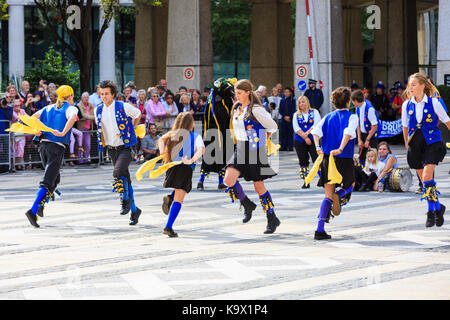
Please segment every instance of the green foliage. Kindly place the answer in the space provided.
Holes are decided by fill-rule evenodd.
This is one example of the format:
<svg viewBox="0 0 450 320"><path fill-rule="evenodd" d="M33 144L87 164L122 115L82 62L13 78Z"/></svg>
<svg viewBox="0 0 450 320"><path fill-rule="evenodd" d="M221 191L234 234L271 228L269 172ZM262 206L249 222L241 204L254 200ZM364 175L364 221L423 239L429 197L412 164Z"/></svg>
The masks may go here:
<svg viewBox="0 0 450 320"><path fill-rule="evenodd" d="M366 10L366 7L362 7L364 8L361 8L361 23L362 35L363 47L369 47L373 46L374 42L374 37L375 33L374 30L372 30L368 29L367 25L367 21L370 15Z"/></svg>
<svg viewBox="0 0 450 320"><path fill-rule="evenodd" d="M79 70L75 72L71 72L70 70L72 63L64 66L62 62L62 54L54 50L51 46L46 53L45 58L41 60L33 59L34 66L26 73L24 79L29 81L32 90L37 89L40 80L43 79L49 83L53 82L57 85L70 85L74 90L75 96L79 95Z"/></svg>
<svg viewBox="0 0 450 320"><path fill-rule="evenodd" d="M5 0L0 0L0 19L3 20L7 20L9 18L8 9L7 1Z"/></svg>
<svg viewBox="0 0 450 320"><path fill-rule="evenodd" d="M215 52L221 52L232 46L236 46L241 47L250 46L251 22L251 3L241 0L211 0L212 26L212 35Z"/></svg>
<svg viewBox="0 0 450 320"><path fill-rule="evenodd" d="M441 86L437 86L437 90L438 89L442 99L443 99L447 107L447 109L450 108L450 87L443 85L439 85Z"/></svg>

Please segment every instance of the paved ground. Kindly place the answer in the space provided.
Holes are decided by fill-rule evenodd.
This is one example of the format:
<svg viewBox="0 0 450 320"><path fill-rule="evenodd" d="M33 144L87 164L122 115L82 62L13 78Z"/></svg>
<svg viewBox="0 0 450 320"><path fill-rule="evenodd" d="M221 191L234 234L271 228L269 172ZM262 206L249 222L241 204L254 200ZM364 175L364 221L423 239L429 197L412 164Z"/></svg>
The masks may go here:
<svg viewBox="0 0 450 320"><path fill-rule="evenodd" d="M450 299L450 220L443 227L426 229L424 225L426 206L415 193L417 180L409 193L355 193L341 215L326 226L333 239L323 242L313 240L319 206L323 198L323 190L316 187L305 191L300 189L296 156L292 152L280 155L280 174L267 183L282 223L274 235L263 235L266 222L259 205L252 221L243 226L238 205L232 204L227 196L215 189L217 176L213 175L207 180L205 192L190 192L174 227L181 237L171 239L161 233L167 217L161 212L162 179L151 181L147 179L135 184L137 203L144 211L137 226L128 226L128 217L120 216L117 195L110 192L112 167L108 165L96 169L66 168L62 171L61 197L46 207L45 218L39 220L41 229L32 229L23 213L31 206L42 171L0 175L0 299L376 299ZM439 166L437 180L442 202L450 206L450 156ZM243 183L251 199L258 201L249 184ZM401 163L405 163L405 155L400 155ZM396 147L396 154L405 153ZM194 186L198 178L197 166ZM138 165L132 165L133 174Z"/></svg>

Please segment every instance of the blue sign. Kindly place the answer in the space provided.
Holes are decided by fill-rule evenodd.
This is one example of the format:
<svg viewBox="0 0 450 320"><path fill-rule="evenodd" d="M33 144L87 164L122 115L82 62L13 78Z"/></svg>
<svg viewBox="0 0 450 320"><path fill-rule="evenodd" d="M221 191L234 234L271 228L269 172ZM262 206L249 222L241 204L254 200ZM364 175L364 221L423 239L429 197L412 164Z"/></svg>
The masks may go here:
<svg viewBox="0 0 450 320"><path fill-rule="evenodd" d="M392 137L402 133L403 129L401 119L399 119L395 121L385 121L379 120L378 127L378 138L383 138Z"/></svg>
<svg viewBox="0 0 450 320"><path fill-rule="evenodd" d="M300 80L302 81L299 81L298 85L298 89L302 91L304 91L305 90L307 86L306 81Z"/></svg>

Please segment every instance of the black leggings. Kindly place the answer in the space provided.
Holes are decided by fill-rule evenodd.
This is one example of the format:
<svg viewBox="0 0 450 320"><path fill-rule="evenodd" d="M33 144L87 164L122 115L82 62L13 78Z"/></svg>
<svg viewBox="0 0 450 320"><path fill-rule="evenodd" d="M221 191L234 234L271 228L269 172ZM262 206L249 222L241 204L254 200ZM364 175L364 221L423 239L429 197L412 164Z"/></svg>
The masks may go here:
<svg viewBox="0 0 450 320"><path fill-rule="evenodd" d="M111 158L114 168L113 173L113 177L116 178L125 177L130 185L131 183L131 179L128 167L132 160L131 151L131 147L125 147L117 149L108 148L108 152Z"/></svg>
<svg viewBox="0 0 450 320"><path fill-rule="evenodd" d="M307 143L305 142L300 142L297 140L295 140L295 150L296 150L299 161L300 166L303 167L308 167L309 165L309 157L311 157L312 163L313 161L314 163L318 156L315 145L313 140L311 145L307 145Z"/></svg>
<svg viewBox="0 0 450 320"><path fill-rule="evenodd" d="M55 190L60 181L60 170L64 155L65 148L62 146L52 142L46 142L42 142L39 150L43 166L44 166L45 170L43 178L40 182L40 186L45 188L51 192Z"/></svg>

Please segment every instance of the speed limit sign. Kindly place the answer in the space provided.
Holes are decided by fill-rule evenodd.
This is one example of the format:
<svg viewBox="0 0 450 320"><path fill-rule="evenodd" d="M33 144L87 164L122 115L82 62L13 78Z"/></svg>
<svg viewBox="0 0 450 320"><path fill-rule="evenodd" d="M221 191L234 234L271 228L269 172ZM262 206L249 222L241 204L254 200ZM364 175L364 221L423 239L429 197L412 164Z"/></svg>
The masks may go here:
<svg viewBox="0 0 450 320"><path fill-rule="evenodd" d="M184 79L187 80L193 80L194 78L194 72L193 68L189 67L184 69Z"/></svg>
<svg viewBox="0 0 450 320"><path fill-rule="evenodd" d="M305 66L302 65L297 68L297 74L299 78L303 78L307 76L307 70Z"/></svg>

